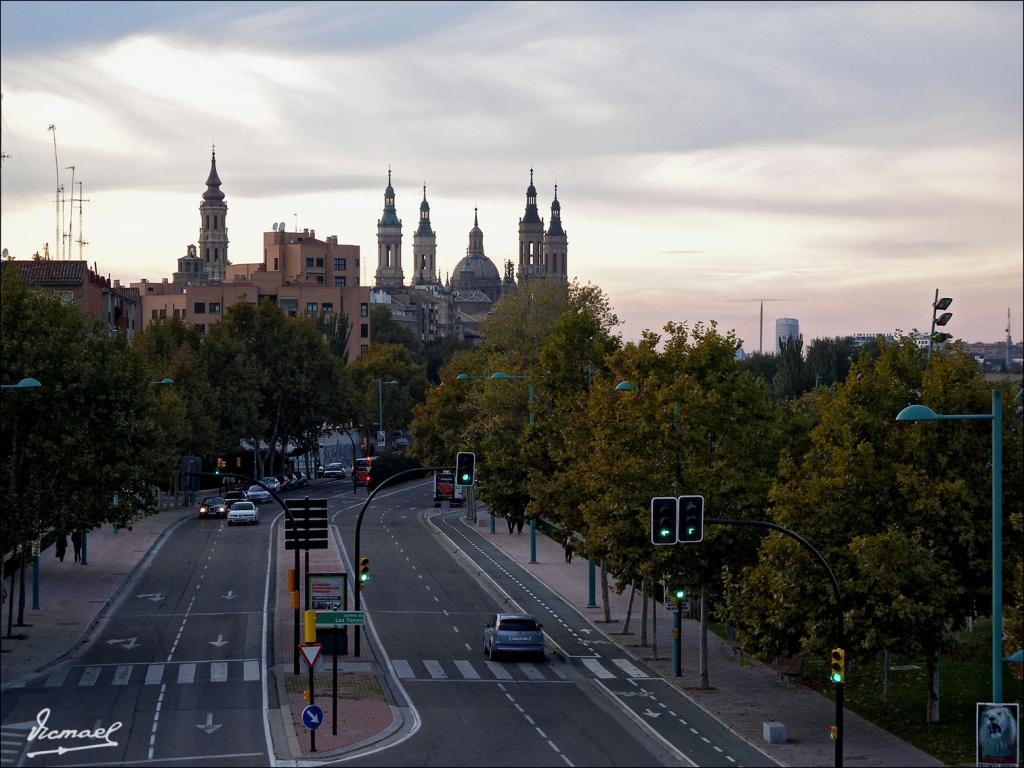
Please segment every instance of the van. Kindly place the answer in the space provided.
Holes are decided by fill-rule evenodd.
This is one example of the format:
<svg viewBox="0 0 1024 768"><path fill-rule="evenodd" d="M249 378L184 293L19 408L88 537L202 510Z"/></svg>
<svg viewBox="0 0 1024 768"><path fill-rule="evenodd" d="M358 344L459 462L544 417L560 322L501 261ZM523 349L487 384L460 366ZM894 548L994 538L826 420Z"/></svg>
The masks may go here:
<svg viewBox="0 0 1024 768"><path fill-rule="evenodd" d="M445 469L435 472L433 480L434 494L433 507L440 507L443 501L448 501L451 507L463 506L464 500L464 487L455 485L454 471L450 469Z"/></svg>
<svg viewBox="0 0 1024 768"><path fill-rule="evenodd" d="M368 486L370 477L370 470L372 463L377 457L371 456L372 457L359 458L355 460L353 471L353 477L355 485L364 487Z"/></svg>

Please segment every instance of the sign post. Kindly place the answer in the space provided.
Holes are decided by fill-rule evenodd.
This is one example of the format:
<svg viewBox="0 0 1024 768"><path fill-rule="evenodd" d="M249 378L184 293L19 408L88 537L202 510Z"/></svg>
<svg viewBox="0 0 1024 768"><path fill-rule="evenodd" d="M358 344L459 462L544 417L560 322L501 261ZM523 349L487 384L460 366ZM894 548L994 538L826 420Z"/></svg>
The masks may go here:
<svg viewBox="0 0 1024 768"><path fill-rule="evenodd" d="M314 672L314 667L322 648L322 643L304 643L299 645L299 649L309 668L309 685L310 705L303 710L302 716L304 725L310 729L310 748L312 752L316 752L315 730L322 723L323 717L322 711L315 703Z"/></svg>

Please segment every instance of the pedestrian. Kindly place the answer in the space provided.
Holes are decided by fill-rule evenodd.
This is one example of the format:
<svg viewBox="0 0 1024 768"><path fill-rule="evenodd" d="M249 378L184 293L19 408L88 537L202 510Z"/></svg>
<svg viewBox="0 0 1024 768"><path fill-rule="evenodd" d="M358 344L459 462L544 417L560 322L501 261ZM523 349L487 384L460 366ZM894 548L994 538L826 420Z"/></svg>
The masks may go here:
<svg viewBox="0 0 1024 768"><path fill-rule="evenodd" d="M66 554L67 546L67 538L65 533L61 532L56 535L55 548L56 556L59 561L63 562Z"/></svg>
<svg viewBox="0 0 1024 768"><path fill-rule="evenodd" d="M513 533L515 525L515 520L513 516L510 515L506 517L508 529L508 533L511 534Z"/></svg>
<svg viewBox="0 0 1024 768"><path fill-rule="evenodd" d="M525 522L525 516L521 514L516 517L516 523L517 533L521 535L522 534Z"/></svg>
<svg viewBox="0 0 1024 768"><path fill-rule="evenodd" d="M565 553L565 563L571 563L574 549L573 539L571 534L567 534L563 542L563 546Z"/></svg>
<svg viewBox="0 0 1024 768"><path fill-rule="evenodd" d="M83 535L81 530L76 529L71 533L71 538L74 554L74 560L76 563L81 562L81 557L82 541Z"/></svg>

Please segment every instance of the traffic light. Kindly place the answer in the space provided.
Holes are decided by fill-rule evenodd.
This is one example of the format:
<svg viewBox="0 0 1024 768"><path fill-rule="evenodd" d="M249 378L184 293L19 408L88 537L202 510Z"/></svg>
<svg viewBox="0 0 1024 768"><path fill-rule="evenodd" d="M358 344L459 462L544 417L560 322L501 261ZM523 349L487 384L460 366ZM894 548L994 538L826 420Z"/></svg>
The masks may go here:
<svg viewBox="0 0 1024 768"><path fill-rule="evenodd" d="M359 590L364 588L369 583L371 579L369 567L369 558L364 556L360 558L358 577Z"/></svg>
<svg viewBox="0 0 1024 768"><path fill-rule="evenodd" d="M222 458L218 457L216 460L216 465L215 474L220 474L222 470L226 468L226 461Z"/></svg>
<svg viewBox="0 0 1024 768"><path fill-rule="evenodd" d="M673 545L677 543L678 537L678 503L675 497L653 497L651 501L651 540L654 545Z"/></svg>
<svg viewBox="0 0 1024 768"><path fill-rule="evenodd" d="M475 453L471 452L457 452L456 463L455 484L459 486L473 486L475 478Z"/></svg>
<svg viewBox="0 0 1024 768"><path fill-rule="evenodd" d="M836 684L843 684L845 681L845 653L844 649L838 648L834 648L831 652L831 669L830 680Z"/></svg>
<svg viewBox="0 0 1024 768"><path fill-rule="evenodd" d="M838 727L835 725L829 725L828 728L829 736L830 740L835 741L838 737Z"/></svg>
<svg viewBox="0 0 1024 768"><path fill-rule="evenodd" d="M682 496L678 498L679 512L679 542L684 543L695 543L703 541L704 513L704 496L695 495L693 496Z"/></svg>
<svg viewBox="0 0 1024 768"><path fill-rule="evenodd" d="M683 601L686 597L686 592L684 588L680 587L674 590L674 596L677 601Z"/></svg>

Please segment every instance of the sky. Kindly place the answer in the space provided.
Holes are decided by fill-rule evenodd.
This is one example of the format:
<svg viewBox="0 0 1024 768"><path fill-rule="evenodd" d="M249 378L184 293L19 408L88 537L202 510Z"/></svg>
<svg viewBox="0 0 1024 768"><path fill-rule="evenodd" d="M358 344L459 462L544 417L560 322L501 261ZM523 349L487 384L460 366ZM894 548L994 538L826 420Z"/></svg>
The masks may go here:
<svg viewBox="0 0 1024 768"><path fill-rule="evenodd" d="M3 171L0 242L13 258L29 258L47 242L56 257L55 187L82 181L84 258L123 283L169 277L199 229L199 207L214 143L228 211L231 262L262 261L262 234L278 221L362 247L362 284L371 284L376 266L376 229L390 165L403 231L405 277L412 277L412 237L425 182L442 274L464 256L476 206L487 254L498 267L517 258L518 229L531 167L546 222L556 182L568 241L569 276L604 289L629 341L670 321L711 322L737 333L748 353L759 348L759 301L764 301L764 351L772 351L775 318L796 317L805 338L929 328L935 291L954 299L948 331L967 341L1002 341L1009 307L1014 341L1024 338L1023 4L1019 3L189 3L4 2L0 6ZM71 238L80 237L77 209Z"/></svg>

